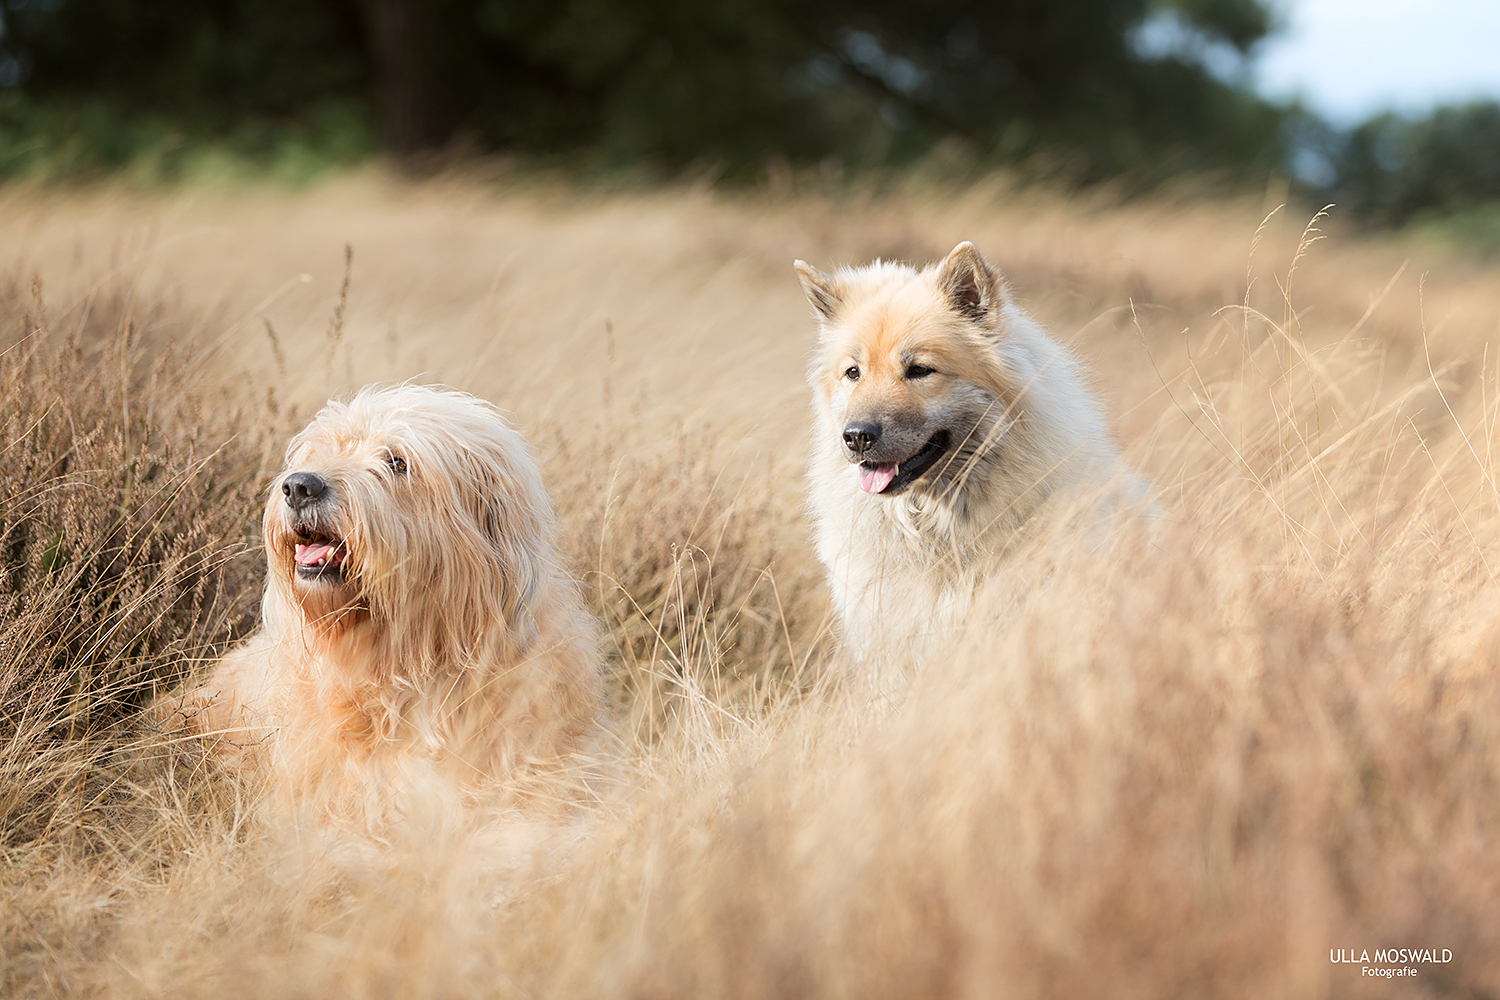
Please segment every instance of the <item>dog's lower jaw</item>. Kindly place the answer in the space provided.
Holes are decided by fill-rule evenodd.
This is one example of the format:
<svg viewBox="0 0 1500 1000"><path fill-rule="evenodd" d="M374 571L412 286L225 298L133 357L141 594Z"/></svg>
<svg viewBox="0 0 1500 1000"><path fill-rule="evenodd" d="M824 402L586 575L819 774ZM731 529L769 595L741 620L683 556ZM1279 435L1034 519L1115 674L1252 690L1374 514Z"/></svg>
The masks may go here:
<svg viewBox="0 0 1500 1000"><path fill-rule="evenodd" d="M345 584L344 577L341 567L337 565L314 565L296 564L294 571L298 580L312 586L320 586L340 588Z"/></svg>
<svg viewBox="0 0 1500 1000"><path fill-rule="evenodd" d="M369 616L361 594L346 581L336 582L305 578L295 572L289 586L291 594L308 629L322 641L336 640Z"/></svg>
<svg viewBox="0 0 1500 1000"><path fill-rule="evenodd" d="M950 449L951 436L949 430L941 429L929 438L922 448L899 463L874 463L858 462L861 489L872 495L890 498L901 495L926 475ZM889 478L875 489L869 488L887 474Z"/></svg>

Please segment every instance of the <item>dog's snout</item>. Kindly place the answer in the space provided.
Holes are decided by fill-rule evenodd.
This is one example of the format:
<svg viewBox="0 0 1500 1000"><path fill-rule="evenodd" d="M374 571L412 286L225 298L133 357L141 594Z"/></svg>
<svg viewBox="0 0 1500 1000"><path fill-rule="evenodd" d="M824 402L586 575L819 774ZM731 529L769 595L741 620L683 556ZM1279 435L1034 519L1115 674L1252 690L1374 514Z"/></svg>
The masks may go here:
<svg viewBox="0 0 1500 1000"><path fill-rule="evenodd" d="M876 444L881 437L882 429L878 424L866 422L856 422L846 426L842 434L843 441L848 449L856 455L861 455Z"/></svg>
<svg viewBox="0 0 1500 1000"><path fill-rule="evenodd" d="M328 483L316 474L305 472L297 472L288 475L283 479L282 490L288 505L296 511L319 500L328 489Z"/></svg>

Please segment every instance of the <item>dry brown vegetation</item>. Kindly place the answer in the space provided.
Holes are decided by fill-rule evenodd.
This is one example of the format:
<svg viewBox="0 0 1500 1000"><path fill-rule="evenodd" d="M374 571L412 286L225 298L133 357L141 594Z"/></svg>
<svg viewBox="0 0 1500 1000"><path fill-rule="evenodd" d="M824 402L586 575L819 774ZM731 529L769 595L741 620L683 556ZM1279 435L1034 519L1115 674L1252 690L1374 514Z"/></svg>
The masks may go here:
<svg viewBox="0 0 1500 1000"><path fill-rule="evenodd" d="M1497 358L1500 270L1418 248L1305 231L1306 217L1254 203L1098 203L1006 188L589 194L543 183L402 182L368 174L301 192L0 189L0 393L0 994L311 996L1500 996L1500 513ZM201 665L254 621L257 505L285 438L326 395L369 381L412 377L456 384L502 403L536 447L560 511L567 548L607 628L617 737L607 783L563 829L508 816L478 840L464 826L397 833L357 865L255 820L256 790L214 773L194 747L144 724L138 706ZM1009 273L1023 302L1093 361L1129 455L1153 478L1171 521L1160 540L1125 538L1106 554L1055 537L1028 554L902 695L873 702L843 685L800 501L807 405L801 374L812 331L789 262L933 257L970 238ZM1416 979L1372 980L1330 949L1449 948L1453 962L1420 966ZM348 307L336 312L346 242L355 248Z"/></svg>

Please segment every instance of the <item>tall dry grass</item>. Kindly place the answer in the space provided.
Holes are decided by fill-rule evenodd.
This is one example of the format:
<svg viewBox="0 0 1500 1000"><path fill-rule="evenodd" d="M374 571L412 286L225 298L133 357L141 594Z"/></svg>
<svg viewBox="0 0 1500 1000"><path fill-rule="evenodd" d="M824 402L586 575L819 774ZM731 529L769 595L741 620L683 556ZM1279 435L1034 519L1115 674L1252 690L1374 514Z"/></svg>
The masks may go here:
<svg viewBox="0 0 1500 1000"><path fill-rule="evenodd" d="M1500 304L1494 270L1415 247L1361 242L1246 204L1085 204L1005 189L618 195L361 177L306 193L0 191L17 281L0 292L12 347L5 357L5 608L0 993L278 996L1215 996L1490 995L1500 993L1497 629L1497 374L1489 349ZM255 789L218 775L173 733L152 732L136 711L147 692L193 671L247 626L255 592L254 509L285 434L328 392L371 379L415 376L458 383L507 405L537 448L562 515L565 548L607 630L615 740L609 780L564 828L508 816L483 828L399 830L361 861L255 821ZM938 254L970 237L1010 273L1024 301L1094 361L1129 453L1154 479L1169 522L1155 537L1123 536L1103 551L1057 536L1025 553L903 693L877 701L844 684L801 509L808 323L788 262ZM1330 961L1330 949L1449 948L1455 959L1391 981ZM340 305L344 242L355 247L348 299Z"/></svg>

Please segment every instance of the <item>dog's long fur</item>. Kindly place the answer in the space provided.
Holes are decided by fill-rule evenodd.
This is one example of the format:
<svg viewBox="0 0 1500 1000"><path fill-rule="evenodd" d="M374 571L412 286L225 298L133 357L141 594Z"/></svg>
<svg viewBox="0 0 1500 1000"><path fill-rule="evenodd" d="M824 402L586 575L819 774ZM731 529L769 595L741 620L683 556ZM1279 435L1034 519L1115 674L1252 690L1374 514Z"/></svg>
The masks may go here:
<svg viewBox="0 0 1500 1000"><path fill-rule="evenodd" d="M412 785L437 780L464 793L524 785L586 750L598 724L601 679L595 625L553 545L553 510L527 446L489 404L460 392L409 385L364 388L346 402L329 402L289 444L284 472L273 481L263 521L268 570L260 630L221 661L205 684L186 700L201 725L236 761L268 765L275 802L315 822L338 820L373 826L400 815ZM310 474L327 487L314 501L293 505L294 485ZM298 566L326 550L327 563Z"/></svg>
<svg viewBox="0 0 1500 1000"><path fill-rule="evenodd" d="M968 243L960 243L943 262L920 269L885 261L828 275L799 260L794 265L818 325L818 345L809 372L815 410L809 492L819 557L826 567L845 644L856 658L884 670L912 661L966 611L976 588L1050 515L1082 504L1090 516L1143 500L1145 485L1123 465L1079 359L1055 342L1015 304L1001 275Z"/></svg>

